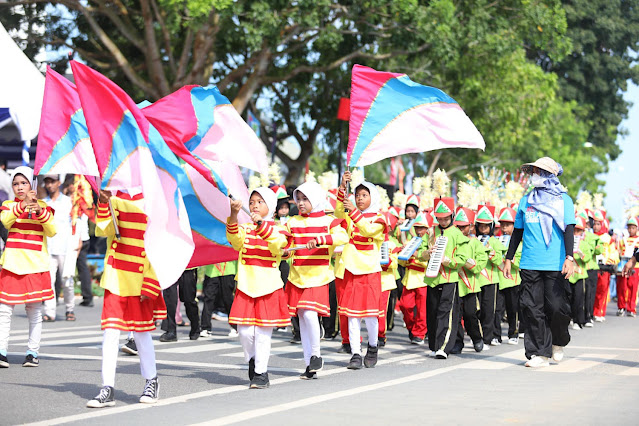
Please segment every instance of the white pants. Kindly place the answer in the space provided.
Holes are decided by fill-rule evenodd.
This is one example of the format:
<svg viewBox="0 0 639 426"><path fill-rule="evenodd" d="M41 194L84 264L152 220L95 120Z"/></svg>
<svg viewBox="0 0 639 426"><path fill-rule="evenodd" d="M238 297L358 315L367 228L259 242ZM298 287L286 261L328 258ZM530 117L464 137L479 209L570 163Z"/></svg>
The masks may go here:
<svg viewBox="0 0 639 426"><path fill-rule="evenodd" d="M305 365L308 366L312 356L320 357L320 328L317 311L299 309L298 313L300 328L300 335L303 349Z"/></svg>
<svg viewBox="0 0 639 426"><path fill-rule="evenodd" d="M25 308L29 322L29 332L28 349L27 353L37 356L40 346L42 327L42 323L41 306L40 302L25 304ZM6 356L8 348L9 337L10 331L11 319L15 305L0 304L0 353Z"/></svg>
<svg viewBox="0 0 639 426"><path fill-rule="evenodd" d="M238 325L237 330L239 334L239 338L243 348L247 363L250 359L254 359L255 365L255 373L259 375L268 371L268 361L270 356L271 344L271 338L273 327L265 327Z"/></svg>
<svg viewBox="0 0 639 426"><path fill-rule="evenodd" d="M102 372L103 386L109 386L114 387L118 352L119 352L119 346L120 330L108 328L104 330L103 334L102 357ZM140 361L141 375L147 380L155 378L157 375L155 353L151 333L149 332L133 332L134 337Z"/></svg>
<svg viewBox="0 0 639 426"><path fill-rule="evenodd" d="M361 329L361 318L348 317L348 323L349 337L352 354L361 354L361 343L360 339ZM378 317L365 317L364 320L368 335L368 344L372 347L376 347L378 343L378 327L379 329Z"/></svg>
<svg viewBox="0 0 639 426"><path fill-rule="evenodd" d="M73 312L75 306L74 283L74 279L71 275L70 277L62 277L62 289L67 312ZM55 296L55 287L56 279L59 270L61 275L65 260L65 255L50 255L50 264L51 286ZM44 314L52 318L56 317L57 296L53 298L44 302Z"/></svg>

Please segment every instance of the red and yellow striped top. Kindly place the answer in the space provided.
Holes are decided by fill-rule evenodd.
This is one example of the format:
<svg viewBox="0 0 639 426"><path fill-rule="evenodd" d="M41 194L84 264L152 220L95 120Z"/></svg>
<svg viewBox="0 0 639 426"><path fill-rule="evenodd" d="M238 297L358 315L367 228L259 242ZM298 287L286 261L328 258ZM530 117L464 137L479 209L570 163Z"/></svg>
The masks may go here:
<svg viewBox="0 0 639 426"><path fill-rule="evenodd" d="M104 271L99 285L112 293L123 297L144 295L153 299L159 296L162 291L156 275L146 255L144 244L144 239L147 223L147 217L143 210L144 204L143 193L133 196L119 191L110 201L116 216L120 234L120 240L116 239L114 227L108 204L98 203L98 213L96 219L96 236L107 236L107 250L105 256Z"/></svg>
<svg viewBox="0 0 639 426"><path fill-rule="evenodd" d="M21 206L21 200L6 200L0 208L0 220L5 228L9 230L5 249L0 260L0 264L5 269L17 275L24 275L49 271L50 267L50 260L47 248L47 241L45 237L53 237L56 233L54 222L54 210L43 201L37 200L42 209L40 215L33 214L30 220L27 213Z"/></svg>

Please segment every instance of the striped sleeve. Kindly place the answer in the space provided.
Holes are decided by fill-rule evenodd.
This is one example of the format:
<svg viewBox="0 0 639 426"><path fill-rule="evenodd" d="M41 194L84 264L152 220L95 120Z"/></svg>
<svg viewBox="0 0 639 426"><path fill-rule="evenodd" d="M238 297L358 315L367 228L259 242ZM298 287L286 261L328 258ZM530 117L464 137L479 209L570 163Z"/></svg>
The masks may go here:
<svg viewBox="0 0 639 426"><path fill-rule="evenodd" d="M160 285L158 281L149 277L144 277L143 279L141 291L141 295L146 296L152 299L156 298L160 295L162 291Z"/></svg>

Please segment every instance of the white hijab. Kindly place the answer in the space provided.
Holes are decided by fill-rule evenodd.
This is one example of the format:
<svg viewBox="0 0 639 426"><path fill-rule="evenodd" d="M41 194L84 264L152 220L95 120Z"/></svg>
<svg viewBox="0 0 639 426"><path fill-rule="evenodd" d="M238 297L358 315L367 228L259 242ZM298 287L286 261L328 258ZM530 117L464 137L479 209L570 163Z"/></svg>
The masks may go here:
<svg viewBox="0 0 639 426"><path fill-rule="evenodd" d="M326 198L326 191L322 188L320 184L315 182L305 182L293 191L293 198L296 204L299 191L300 192L305 195L311 204L312 208L311 213L319 212L325 210Z"/></svg>
<svg viewBox="0 0 639 426"><path fill-rule="evenodd" d="M381 208L380 200L380 196L376 186L370 182L364 181L357 186L361 185L365 187L369 190L371 199L371 205L361 213L378 213ZM357 190L357 187L354 189Z"/></svg>
<svg viewBox="0 0 639 426"><path fill-rule="evenodd" d="M30 185L33 185L33 171L34 170L29 167L25 166L19 166L14 169L11 174L11 185L13 185L13 180L16 175L20 174L22 175L29 181ZM14 196L15 198L15 193Z"/></svg>
<svg viewBox="0 0 639 426"><path fill-rule="evenodd" d="M269 221L273 221L273 216L276 210L277 202L277 197L275 193L269 188L263 187L259 187L252 192L257 192L261 196L265 202L268 208L268 214L262 219Z"/></svg>

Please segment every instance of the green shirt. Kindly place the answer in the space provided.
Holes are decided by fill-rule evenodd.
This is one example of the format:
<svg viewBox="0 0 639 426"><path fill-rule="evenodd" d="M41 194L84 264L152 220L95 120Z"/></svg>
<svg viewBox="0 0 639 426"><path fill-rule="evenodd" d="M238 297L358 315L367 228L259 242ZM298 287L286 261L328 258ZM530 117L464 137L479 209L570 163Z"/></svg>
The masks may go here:
<svg viewBox="0 0 639 426"><path fill-rule="evenodd" d="M220 263L208 265L204 267L205 276L210 277L215 277L231 275L235 276L237 272L237 260Z"/></svg>
<svg viewBox="0 0 639 426"><path fill-rule="evenodd" d="M592 232L586 231L584 234L584 239L591 247L591 255L587 258L585 258L587 270L598 270L600 269L597 261L595 256L602 254L604 250L604 245L600 241L600 237L596 235Z"/></svg>
<svg viewBox="0 0 639 426"><path fill-rule="evenodd" d="M499 283L500 279L499 277L500 273L499 267L503 262L507 249L495 236L491 236L488 241L486 248L488 256L488 262L485 269L479 277L479 283L480 287L487 285Z"/></svg>
<svg viewBox="0 0 639 426"><path fill-rule="evenodd" d="M513 259L511 263L511 271L512 279L507 279L504 275L503 270L500 266L499 277L499 290L501 290L519 285L521 281L519 266L521 260L522 250L522 244L520 243L517 249ZM505 253L504 255L504 261L505 259Z"/></svg>
<svg viewBox="0 0 639 426"><path fill-rule="evenodd" d="M488 254L485 248L477 238L470 238L468 243L469 249L469 260L471 259L475 261L475 265L469 269L463 266L459 273L459 294L461 298L469 294L480 292L481 289L478 283L478 278L483 270L486 266L488 261Z"/></svg>
<svg viewBox="0 0 639 426"><path fill-rule="evenodd" d="M436 277L432 278L425 276L424 281L428 286L433 287L441 284L450 283L458 283L459 279L458 271L462 268L469 256L470 251L469 240L457 227L451 226L444 230L438 226L434 228L435 238L442 235L448 238L444 254L445 258L450 259L447 267L442 263L439 273ZM430 241L428 246L430 249Z"/></svg>
<svg viewBox="0 0 639 426"><path fill-rule="evenodd" d="M574 252L573 256L575 261L576 267L573 275L568 279L571 284L576 284L579 280L588 278L587 260L593 257L594 248L591 243L584 238L584 239L580 241L579 246L574 248Z"/></svg>

